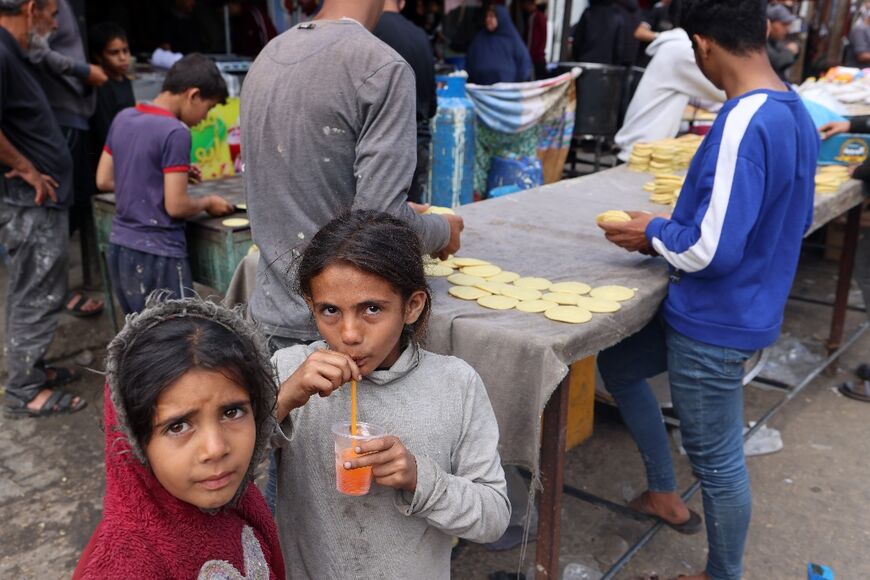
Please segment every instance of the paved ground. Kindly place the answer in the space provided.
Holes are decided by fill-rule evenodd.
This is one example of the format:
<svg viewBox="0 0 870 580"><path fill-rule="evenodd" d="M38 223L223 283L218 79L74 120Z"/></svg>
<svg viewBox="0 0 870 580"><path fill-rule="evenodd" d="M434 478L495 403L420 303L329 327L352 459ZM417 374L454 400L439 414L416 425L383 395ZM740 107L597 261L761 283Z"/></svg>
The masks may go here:
<svg viewBox="0 0 870 580"><path fill-rule="evenodd" d="M870 491L862 484L870 479L870 465L863 456L870 406L844 399L832 389L849 375L843 370L835 376L818 379L770 423L781 431L786 448L777 454L749 459L754 495L754 513L746 559L746 578L804 579L807 561L832 565L840 579L870 578L870 527ZM0 578L68 578L100 515L103 479L101 416L101 376L92 373L71 389L92 401L87 410L67 418L10 421L0 416L0 522ZM642 465L627 433L613 413L605 409L598 414L594 438L568 454L567 483L620 503L644 489ZM566 559L581 560L604 570L644 532L645 525L571 498L564 504L562 552ZM685 537L665 529L647 546L618 578L656 572L667 577L701 568L705 559L704 535ZM517 570L520 552L490 553L477 546L462 547L452 568L455 579L481 579L498 570ZM801 337L810 350L818 352L827 330L828 308L792 302L789 308L786 331ZM56 357L67 357L112 335L108 322L67 319L52 351ZM830 265L806 259L795 292L828 299L831 291L832 273ZM757 417L782 396L776 392L747 388L747 420ZM854 368L860 361L870 361L870 333L841 360L843 368ZM681 486L692 483L685 457L676 456ZM853 328L863 320L863 314L852 313L848 327ZM102 368L102 352L98 350L94 368ZM535 544L529 545L529 563L533 557ZM0 269L0 284L5 284L5 273ZM692 507L701 510L697 497Z"/></svg>

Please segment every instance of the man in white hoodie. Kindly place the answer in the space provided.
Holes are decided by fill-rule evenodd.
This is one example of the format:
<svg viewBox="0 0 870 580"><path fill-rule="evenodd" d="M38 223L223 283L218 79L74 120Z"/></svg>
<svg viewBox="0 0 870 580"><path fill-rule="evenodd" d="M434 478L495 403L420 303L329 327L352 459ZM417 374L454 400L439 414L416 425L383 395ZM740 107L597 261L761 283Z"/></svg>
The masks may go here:
<svg viewBox="0 0 870 580"><path fill-rule="evenodd" d="M675 137L679 130L683 113L691 98L697 98L720 104L726 100L725 94L704 77L696 63L690 39L682 28L676 28L659 34L646 50L651 60L629 105L623 125L615 137L615 143L621 150L618 156L621 161L627 161L634 145L640 142L646 142Z"/></svg>

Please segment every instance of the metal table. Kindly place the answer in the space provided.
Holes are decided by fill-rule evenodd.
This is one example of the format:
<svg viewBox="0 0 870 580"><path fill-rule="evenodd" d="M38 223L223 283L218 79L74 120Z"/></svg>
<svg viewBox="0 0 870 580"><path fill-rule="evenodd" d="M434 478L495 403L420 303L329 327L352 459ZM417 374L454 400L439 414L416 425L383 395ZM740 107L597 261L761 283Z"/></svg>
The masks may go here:
<svg viewBox="0 0 870 580"><path fill-rule="evenodd" d="M667 290L667 270L664 261L625 252L606 241L594 218L600 212L614 208L660 211L668 209L650 203L642 185L653 178L647 173L633 173L624 166L458 209L466 224L461 255L477 257L522 274L546 277L554 281L579 280L594 285L610 283L639 288L638 295L614 315L598 316L585 325L566 325L549 321L541 315L488 311L475 304L446 297L447 281L433 280L434 306L427 345L433 351L452 354L468 361L483 377L499 421L503 462L522 465L539 475L542 488L536 559L539 578L555 578L558 570L569 364L609 347L641 329L654 316ZM816 198L813 231L848 211L847 233L828 348L835 350L841 343L863 196L861 184L851 180L837 194Z"/></svg>
<svg viewBox="0 0 870 580"><path fill-rule="evenodd" d="M252 246L250 226L228 227L222 224L223 220L232 217L248 217L244 211L238 211L230 216L214 218L204 214L189 220L187 227L188 254L194 281L215 289L223 293L227 290L236 267ZM93 211L100 253L104 255L109 242L112 220L115 214L115 197L113 193L96 195L93 200ZM238 176L189 186L189 194L193 196L220 195L234 205L243 203L244 197L242 180ZM107 301L113 321L116 321L113 298L104 258L101 262Z"/></svg>

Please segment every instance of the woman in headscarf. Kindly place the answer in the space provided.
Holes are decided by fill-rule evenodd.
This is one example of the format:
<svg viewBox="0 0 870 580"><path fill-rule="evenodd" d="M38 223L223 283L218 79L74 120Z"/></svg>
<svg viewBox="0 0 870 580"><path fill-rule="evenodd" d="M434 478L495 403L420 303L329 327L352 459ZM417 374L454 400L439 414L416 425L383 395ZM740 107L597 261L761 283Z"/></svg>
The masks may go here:
<svg viewBox="0 0 870 580"><path fill-rule="evenodd" d="M521 82L529 80L532 72L532 63L527 47L511 21L506 8L502 6L491 6L486 9L484 20L484 29L477 34L471 44L466 55L466 66L470 83L485 85L489 85L501 82Z"/></svg>

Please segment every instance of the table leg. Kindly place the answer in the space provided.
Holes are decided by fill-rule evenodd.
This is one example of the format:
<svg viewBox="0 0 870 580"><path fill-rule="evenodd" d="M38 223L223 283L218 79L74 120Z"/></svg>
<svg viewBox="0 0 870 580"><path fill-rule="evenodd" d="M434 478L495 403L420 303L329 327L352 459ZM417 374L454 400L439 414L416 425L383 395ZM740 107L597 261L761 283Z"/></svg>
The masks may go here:
<svg viewBox="0 0 870 580"><path fill-rule="evenodd" d="M104 296L105 302L109 309L109 313L115 334L119 333L119 327L113 294L113 290L109 273L105 247L100 247L98 251L99 261L104 290Z"/></svg>
<svg viewBox="0 0 870 580"><path fill-rule="evenodd" d="M844 332L848 301L854 267L856 250L860 229L860 222L863 205L862 203L848 211L843 247L839 262L839 269L836 296L834 304L830 335L827 346L829 356L841 346Z"/></svg>
<svg viewBox="0 0 870 580"><path fill-rule="evenodd" d="M536 550L537 580L556 580L559 574L560 532L566 443L568 396L570 380L570 371L549 400L544 410L541 459L540 471L543 488L540 503L537 546Z"/></svg>

